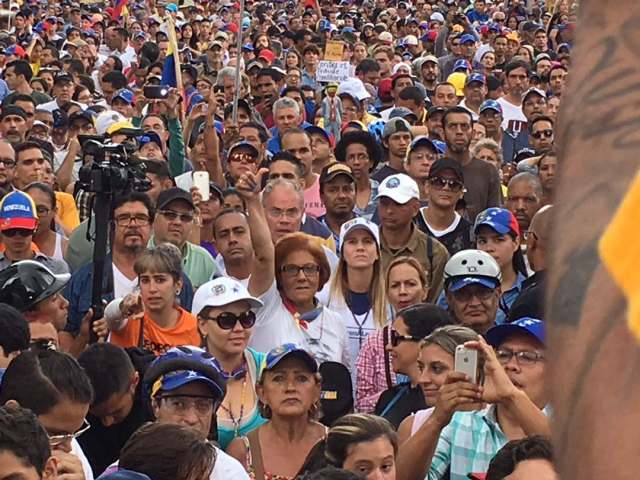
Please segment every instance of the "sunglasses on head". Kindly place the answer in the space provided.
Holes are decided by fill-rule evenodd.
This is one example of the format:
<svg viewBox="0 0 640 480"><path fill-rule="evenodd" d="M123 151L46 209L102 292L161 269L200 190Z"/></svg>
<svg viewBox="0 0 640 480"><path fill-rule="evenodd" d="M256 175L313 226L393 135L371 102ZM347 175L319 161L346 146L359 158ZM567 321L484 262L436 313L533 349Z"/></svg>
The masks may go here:
<svg viewBox="0 0 640 480"><path fill-rule="evenodd" d="M390 343L392 347L396 347L402 342L406 341L415 342L420 342L421 338L409 335L402 335L398 333L395 329L390 329Z"/></svg>
<svg viewBox="0 0 640 480"><path fill-rule="evenodd" d="M447 179L440 177L433 177L429 179L430 185L438 189L443 189L446 187L453 191L459 191L463 189L464 185L463 183L457 180Z"/></svg>
<svg viewBox="0 0 640 480"><path fill-rule="evenodd" d="M255 324L256 316L253 311L247 311L238 315L228 312L222 313L216 317L203 317L209 320L215 321L222 330L229 330L233 329L238 321L244 330L250 328Z"/></svg>

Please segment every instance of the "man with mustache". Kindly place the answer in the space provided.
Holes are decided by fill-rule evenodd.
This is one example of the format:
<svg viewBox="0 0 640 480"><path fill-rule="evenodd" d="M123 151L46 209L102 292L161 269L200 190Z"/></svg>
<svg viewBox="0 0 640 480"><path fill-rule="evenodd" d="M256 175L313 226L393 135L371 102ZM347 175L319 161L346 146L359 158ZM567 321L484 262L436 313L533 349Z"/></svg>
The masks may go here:
<svg viewBox="0 0 640 480"><path fill-rule="evenodd" d="M27 113L21 108L14 105L3 107L0 116L0 133L4 139L14 146L24 141L27 130Z"/></svg>
<svg viewBox="0 0 640 480"><path fill-rule="evenodd" d="M133 267L136 261L146 248L151 236L151 228L154 218L154 210L150 198L144 193L132 192L116 199L113 210L111 228L111 258L106 260L106 265L111 264L111 268L105 268L103 287L103 299L108 302L116 298L123 298L137 287L138 280ZM88 329L83 328L82 319L91 306L92 262L89 262L73 274L71 280L67 286L64 293L69 303L68 321L64 332L60 332L60 344L63 349L70 349L73 343L81 350L71 353L80 353L84 348L83 341L88 340ZM191 284L183 274L183 286L180 295L181 304L186 308L190 308L193 293Z"/></svg>

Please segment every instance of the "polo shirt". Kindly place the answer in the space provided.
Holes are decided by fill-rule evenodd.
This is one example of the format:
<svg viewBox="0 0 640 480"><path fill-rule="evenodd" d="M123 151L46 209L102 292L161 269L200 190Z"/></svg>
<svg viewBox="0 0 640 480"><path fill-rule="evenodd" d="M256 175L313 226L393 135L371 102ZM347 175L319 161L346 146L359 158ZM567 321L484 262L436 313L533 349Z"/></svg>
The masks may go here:
<svg viewBox="0 0 640 480"><path fill-rule="evenodd" d="M446 248L437 240L428 236L412 224L412 233L406 245L398 249L393 249L389 248L385 240L383 227L381 230L381 253L382 271L386 272L389 265L394 259L403 256L408 256L416 258L420 263L424 269L429 283L429 290L427 298L427 303L434 303L437 299L443 289L444 281L444 267L449 258L449 255ZM428 242L431 242L432 258L432 262L429 261L428 248Z"/></svg>

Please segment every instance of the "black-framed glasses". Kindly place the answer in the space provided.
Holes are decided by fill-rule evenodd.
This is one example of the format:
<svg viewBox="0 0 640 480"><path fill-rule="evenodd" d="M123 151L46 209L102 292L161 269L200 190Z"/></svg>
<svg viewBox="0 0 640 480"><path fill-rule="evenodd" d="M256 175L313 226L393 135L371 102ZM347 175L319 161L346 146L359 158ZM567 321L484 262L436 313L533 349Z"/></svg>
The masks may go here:
<svg viewBox="0 0 640 480"><path fill-rule="evenodd" d="M294 277L298 276L299 272L303 272L306 277L310 277L318 274L320 270L319 265L310 263L301 266L292 264L288 264L281 267L281 272L286 276L290 277Z"/></svg>
<svg viewBox="0 0 640 480"><path fill-rule="evenodd" d="M169 221L174 221L179 218L182 223L189 223L193 221L194 217L194 213L183 213L177 212L170 210L160 210L159 212L163 217Z"/></svg>
<svg viewBox="0 0 640 480"><path fill-rule="evenodd" d="M60 445L66 443L68 443L75 439L87 431L92 427L85 418L84 418L82 427L77 431L73 433L69 434L52 435L48 435L50 445L52 448Z"/></svg>
<svg viewBox="0 0 640 480"><path fill-rule="evenodd" d="M545 358L541 353L533 351L515 351L508 349L498 349L496 352L496 356L499 362L503 365L508 364L511 359L515 356L516 360L519 365L531 366L542 360Z"/></svg>
<svg viewBox="0 0 640 480"><path fill-rule="evenodd" d="M452 293L453 297L458 301L463 302L468 302L474 297L481 301L485 301L489 299L493 295L495 290L486 287L481 285L469 285L462 288Z"/></svg>
<svg viewBox="0 0 640 480"><path fill-rule="evenodd" d="M408 335L402 335L398 333L395 329L390 329L390 343L392 347L397 347L400 343L405 341L414 342L418 342L422 339L419 337Z"/></svg>
<svg viewBox="0 0 640 480"><path fill-rule="evenodd" d="M34 234L33 230L27 229L17 228L13 228L15 229L9 229L2 231L2 235L8 237L12 237L19 236L25 238L30 236Z"/></svg>
<svg viewBox="0 0 640 480"><path fill-rule="evenodd" d="M238 322L239 322L243 329L247 329L253 327L257 318L253 311L247 311L237 315L230 312L224 312L216 317L202 317L207 320L215 321L222 330L232 330Z"/></svg>
<svg viewBox="0 0 640 480"><path fill-rule="evenodd" d="M441 177L433 177L429 179L429 184L435 188L442 190L446 187L452 191L457 192L461 191L464 187L463 183L457 180L450 179L446 179Z"/></svg>
<svg viewBox="0 0 640 480"><path fill-rule="evenodd" d="M117 215L114 220L117 225L122 227L129 226L132 222L136 225L141 226L147 226L150 222L150 217L144 214L132 215L127 214Z"/></svg>
<svg viewBox="0 0 640 480"><path fill-rule="evenodd" d="M6 158L0 158L0 164L2 164L6 167L10 168L15 166L16 164L15 160Z"/></svg>
<svg viewBox="0 0 640 480"><path fill-rule="evenodd" d="M549 138L553 137L554 132L550 129L546 129L544 130L537 131L531 133L531 136L536 139L540 139L544 137Z"/></svg>

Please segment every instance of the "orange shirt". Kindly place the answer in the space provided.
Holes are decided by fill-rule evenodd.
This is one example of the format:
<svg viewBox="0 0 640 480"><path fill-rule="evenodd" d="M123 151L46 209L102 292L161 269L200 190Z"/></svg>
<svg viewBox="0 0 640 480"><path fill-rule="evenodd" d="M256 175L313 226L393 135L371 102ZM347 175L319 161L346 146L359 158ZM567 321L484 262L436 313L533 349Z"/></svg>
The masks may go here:
<svg viewBox="0 0 640 480"><path fill-rule="evenodd" d="M195 316L180 307L175 308L180 312L180 316L175 326L171 328L163 328L158 325L145 313L143 319L143 348L155 353L157 355L161 355L171 348L176 346L187 345L200 346L201 340L197 327L197 320ZM111 342L124 348L138 346L141 322L141 318L129 318L128 322L122 330L111 332L110 341Z"/></svg>

